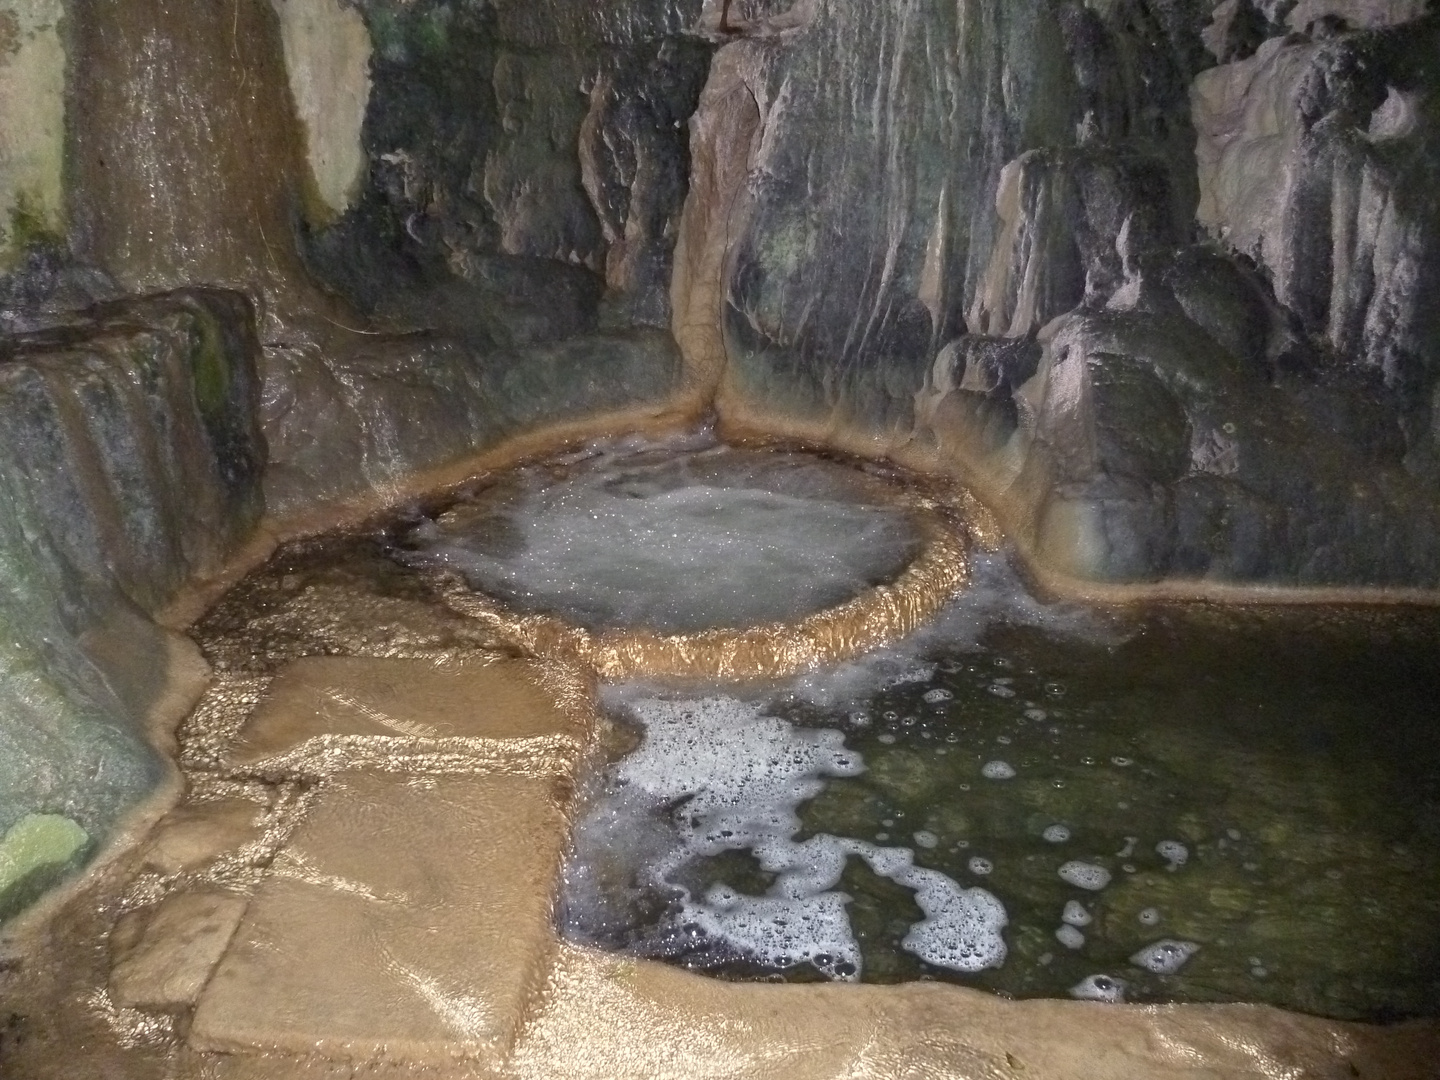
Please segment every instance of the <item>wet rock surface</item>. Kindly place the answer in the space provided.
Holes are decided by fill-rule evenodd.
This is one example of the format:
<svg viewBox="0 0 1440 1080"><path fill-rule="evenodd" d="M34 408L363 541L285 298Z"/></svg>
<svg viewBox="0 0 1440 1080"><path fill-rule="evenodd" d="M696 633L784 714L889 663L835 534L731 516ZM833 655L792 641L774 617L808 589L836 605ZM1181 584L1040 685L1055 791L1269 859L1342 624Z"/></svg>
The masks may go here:
<svg viewBox="0 0 1440 1080"><path fill-rule="evenodd" d="M214 573L250 534L262 510L259 485L264 453L257 422L256 353L251 308L242 296L216 291L192 290L111 302L77 315L51 314L47 326L0 340L0 441L7 464L1 484L7 507L0 530L0 554L7 585L0 611L7 630L0 668L6 722L0 726L0 827L8 829L27 813L60 815L87 834L80 855L102 840L121 812L161 780L161 759L145 740L147 713L165 696L167 680L183 668L164 632L141 616L158 610L189 579Z"/></svg>
<svg viewBox="0 0 1440 1080"><path fill-rule="evenodd" d="M951 12L884 10L874 24L840 4L795 5L783 30L728 41L717 55L691 131L695 169L676 278L677 334L689 362L719 379L721 414L738 428L781 428L966 470L1043 569L1072 581L1435 587L1440 557L1426 539L1440 501L1430 464L1431 305L1424 304L1436 234L1428 209L1399 192L1424 189L1436 173L1425 116L1433 23L1416 9L1292 12L1226 5L1213 16L1198 5L1005 6L953 23ZM995 370L1004 341L1045 356Z"/></svg>

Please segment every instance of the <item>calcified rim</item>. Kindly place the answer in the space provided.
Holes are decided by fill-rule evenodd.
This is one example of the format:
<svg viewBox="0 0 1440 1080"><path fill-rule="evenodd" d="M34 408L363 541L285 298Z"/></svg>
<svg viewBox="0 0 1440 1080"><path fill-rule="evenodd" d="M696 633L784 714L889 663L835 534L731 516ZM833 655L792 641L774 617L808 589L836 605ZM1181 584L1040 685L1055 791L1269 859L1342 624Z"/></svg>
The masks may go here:
<svg viewBox="0 0 1440 1080"><path fill-rule="evenodd" d="M846 602L791 622L770 622L743 629L718 628L692 633L666 635L639 628L615 628L594 632L550 615L517 613L491 597L472 591L458 574L441 571L434 576L445 603L454 611L481 621L500 636L533 655L588 665L607 681L644 677L744 680L782 678L859 655L919 628L969 582L969 564L962 513L970 506L967 498L950 505L901 492L893 500L910 513L922 536L921 552L892 583L870 588Z"/></svg>

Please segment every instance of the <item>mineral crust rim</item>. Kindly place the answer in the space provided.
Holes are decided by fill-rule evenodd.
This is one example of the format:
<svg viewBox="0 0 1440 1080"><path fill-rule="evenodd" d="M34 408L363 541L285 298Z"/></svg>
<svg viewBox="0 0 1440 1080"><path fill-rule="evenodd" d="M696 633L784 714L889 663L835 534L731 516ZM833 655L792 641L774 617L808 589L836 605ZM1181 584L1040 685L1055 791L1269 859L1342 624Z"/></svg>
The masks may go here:
<svg viewBox="0 0 1440 1080"><path fill-rule="evenodd" d="M910 515L922 538L921 551L892 582L870 587L849 600L792 621L773 621L742 628L716 628L687 633L665 634L643 628L610 628L594 632L551 614L520 614L493 597L471 590L460 575L450 571L435 572L434 579L443 602L454 611L477 620L514 645L535 656L584 664L604 679L614 681L643 677L748 681L787 677L825 665L845 661L918 629L969 583L968 543L962 534L968 500L943 501L901 492L896 503Z"/></svg>

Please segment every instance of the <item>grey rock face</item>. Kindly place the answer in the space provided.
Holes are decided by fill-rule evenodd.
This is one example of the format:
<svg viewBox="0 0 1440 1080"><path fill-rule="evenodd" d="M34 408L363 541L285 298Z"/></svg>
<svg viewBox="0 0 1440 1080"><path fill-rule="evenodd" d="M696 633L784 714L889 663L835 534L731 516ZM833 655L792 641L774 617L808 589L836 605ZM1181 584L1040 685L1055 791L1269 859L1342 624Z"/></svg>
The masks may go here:
<svg viewBox="0 0 1440 1080"><path fill-rule="evenodd" d="M383 303L396 286L453 288L456 277L469 284L472 305L506 305L507 287L493 278L525 276L524 303L543 313L554 298L569 309L580 273L591 278L590 322L601 317L595 302L604 293L607 326L666 326L671 253L688 171L685 120L693 110L712 50L689 32L699 19L698 0L666 0L600 5L572 0L476 5L450 0L417 4L371 0L362 6L374 41L373 86L364 137L372 172L360 202L340 224L311 239L311 264L366 310L387 314ZM487 328L503 344L511 344L511 325L502 317Z"/></svg>
<svg viewBox="0 0 1440 1080"><path fill-rule="evenodd" d="M0 491L0 573L6 585L0 604L0 834L27 814L56 814L75 821L92 839L102 836L118 813L157 781L160 764L142 736L144 687L164 671L160 633L139 613L156 610L188 579L214 572L249 532L261 512L260 477L265 452L257 424L254 314L237 294L192 290L102 305L45 329L0 340Z"/></svg>
<svg viewBox="0 0 1440 1080"><path fill-rule="evenodd" d="M1196 80L1193 95L1201 189L1199 220L1227 243L1253 258L1273 282L1275 298L1298 317L1301 327L1350 366L1376 371L1396 397L1406 432L1409 467L1432 480L1438 476L1433 408L1440 367L1440 314L1431 299L1440 280L1440 207L1427 195L1440 171L1433 111L1420 104L1434 97L1440 77L1434 58L1440 46L1440 21L1430 17L1397 28L1304 39L1272 38L1250 58L1206 71ZM1366 25L1390 19L1361 12Z"/></svg>
<svg viewBox="0 0 1440 1080"><path fill-rule="evenodd" d="M1440 507L1433 424L1440 308L1428 303L1440 250L1433 200L1410 197L1440 178L1424 109L1436 71L1433 17L1374 31L1418 15L1402 5L1353 13L1319 12L1295 35L1287 4L1165 5L967 5L854 5L835 0L787 7L784 27L759 33L740 23L717 57L692 128L695 169L676 278L676 333L691 365L719 373L721 413L744 423L843 433L854 445L957 462L1046 569L1088 580L1423 586L1440 585L1440 550L1426 538Z"/></svg>
<svg viewBox="0 0 1440 1080"><path fill-rule="evenodd" d="M542 425L582 419L612 411L665 407L682 385L683 367L673 340L662 331L639 330L622 333L585 334L511 350L483 349L443 337L380 339L331 357L305 347L266 350L264 423L271 456L264 483L268 508L278 515L302 513L324 503L369 492L386 493L417 471L445 464ZM317 425L325 430L323 440L313 437Z"/></svg>
<svg viewBox="0 0 1440 1080"><path fill-rule="evenodd" d="M753 102L754 130L731 146L692 147L695 158L746 156L746 175L731 211L703 241L728 246L723 284L725 348L732 388L810 418L832 412L888 426L909 423L909 409L894 400L915 387L939 347L962 333L1024 334L1083 299L1090 271L1097 289L1118 271L1110 232L1138 187L1166 224L1188 220L1193 179L1191 150L1186 85L1200 46L1192 13L1119 4L1106 18L1083 6L1020 3L865 5L838 1L796 6L792 29L725 45L711 75L733 85L729 97L708 94L694 125L698 139L719 128L708 117Z"/></svg>

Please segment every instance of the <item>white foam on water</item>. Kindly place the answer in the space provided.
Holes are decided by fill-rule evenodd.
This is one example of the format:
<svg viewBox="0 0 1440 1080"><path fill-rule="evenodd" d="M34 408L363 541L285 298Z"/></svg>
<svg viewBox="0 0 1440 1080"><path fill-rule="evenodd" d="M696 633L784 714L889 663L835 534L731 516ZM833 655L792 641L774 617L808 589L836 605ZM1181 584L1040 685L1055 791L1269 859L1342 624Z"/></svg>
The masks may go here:
<svg viewBox="0 0 1440 1080"><path fill-rule="evenodd" d="M1067 842L1071 837L1071 831L1066 825L1056 823L1046 827L1042 833L1042 837L1046 842L1057 844Z"/></svg>
<svg viewBox="0 0 1440 1080"><path fill-rule="evenodd" d="M1017 775L1014 767L1001 760L991 760L982 766L981 773L985 778L993 780L1004 780L1013 778Z"/></svg>
<svg viewBox="0 0 1440 1080"><path fill-rule="evenodd" d="M1125 993L1128 985L1125 980L1102 974L1089 975L1073 986L1068 991L1072 998L1107 1003L1124 1003Z"/></svg>
<svg viewBox="0 0 1440 1080"><path fill-rule="evenodd" d="M1102 890L1110 883L1111 873L1103 867L1077 860L1065 862L1058 870L1058 875L1066 882L1076 887L1092 891Z"/></svg>
<svg viewBox="0 0 1440 1080"><path fill-rule="evenodd" d="M973 856L968 860L967 867L971 873L980 876L986 876L992 873L994 868L993 862L986 858L979 856Z"/></svg>
<svg viewBox="0 0 1440 1080"><path fill-rule="evenodd" d="M1158 925L1162 918L1161 913L1158 908L1152 907L1147 907L1138 913L1137 918L1140 923L1145 926L1151 926Z"/></svg>
<svg viewBox="0 0 1440 1080"><path fill-rule="evenodd" d="M1071 899L1065 903L1062 915L1062 921L1070 926L1082 927L1091 923L1093 916L1079 901Z"/></svg>
<svg viewBox="0 0 1440 1080"><path fill-rule="evenodd" d="M1002 964L1007 950L1001 933L1007 922L1004 906L984 889L963 888L943 873L915 866L913 850L820 833L797 843L799 803L818 795L829 777L855 776L865 768L862 756L846 748L841 731L799 728L765 713L760 705L725 696L671 700L617 688L606 695L612 703L622 702L645 729L640 747L610 769L606 790L595 800L577 829L572 867L630 855L629 876L642 885L678 898L670 929L701 936L769 967L810 963L832 978L858 979L862 961L844 908L850 897L835 890L849 857L860 857L873 872L912 890L925 918L912 926L901 945L927 962L964 972ZM745 849L774 880L764 896L746 896L722 882L697 899L682 882L684 870L698 858ZM585 890L584 874L573 881L567 876L567 924L582 937L606 926L603 898ZM626 823L633 823L640 843L634 852L625 852ZM668 818L667 842L657 842L656 825ZM594 841L617 846L592 851Z"/></svg>
<svg viewBox="0 0 1440 1080"><path fill-rule="evenodd" d="M843 602L872 586L893 579L919 550L919 534L904 510L874 503L857 484L855 471L815 456L717 448L691 454L600 454L556 479L554 466L533 467L511 474L512 486L481 493L479 502L458 505L412 533L410 561L459 571L472 586L526 611L556 612L587 627L642 626L665 632L688 632L717 627L742 627L795 618Z"/></svg>
<svg viewBox="0 0 1440 1080"><path fill-rule="evenodd" d="M940 872L916 868L903 878L894 878L898 883L916 889L915 900L927 917L912 926L902 942L902 947L929 963L962 972L972 973L1003 964L1008 951L1000 932L1008 922L1005 909L999 900L986 890L977 888L962 888Z"/></svg>
<svg viewBox="0 0 1440 1080"><path fill-rule="evenodd" d="M749 897L719 886L708 891L704 903L684 903L680 918L712 938L721 940L762 964L779 967L808 962L829 976L841 979L856 977L861 968L861 954L852 934L845 905L850 899L845 893L825 892L802 898Z"/></svg>
<svg viewBox="0 0 1440 1080"><path fill-rule="evenodd" d="M1130 961L1137 966L1156 974L1168 975L1177 972L1201 947L1194 942L1163 939L1147 946L1131 956Z"/></svg>
<svg viewBox="0 0 1440 1080"><path fill-rule="evenodd" d="M1054 933L1056 940L1067 948L1074 951L1084 946L1086 936L1074 926L1067 924L1062 924Z"/></svg>
<svg viewBox="0 0 1440 1080"><path fill-rule="evenodd" d="M1174 870L1188 862L1189 854L1188 848L1183 843L1173 840L1162 840L1154 846L1156 851L1167 863L1167 869Z"/></svg>

